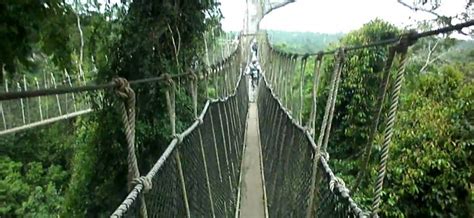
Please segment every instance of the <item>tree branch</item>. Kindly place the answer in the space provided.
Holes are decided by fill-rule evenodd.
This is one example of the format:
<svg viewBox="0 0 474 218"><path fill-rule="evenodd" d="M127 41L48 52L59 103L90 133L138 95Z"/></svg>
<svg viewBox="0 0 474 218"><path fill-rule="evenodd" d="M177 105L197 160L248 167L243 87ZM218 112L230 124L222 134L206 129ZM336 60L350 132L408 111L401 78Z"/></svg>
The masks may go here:
<svg viewBox="0 0 474 218"><path fill-rule="evenodd" d="M397 0L398 2L399 3L406 7L407 7L412 10L417 11L421 11L432 14L433 15L439 18L446 18L446 16L443 16L437 13L432 10L428 10L420 7L415 7L417 6L410 5L404 2L402 1L404 0Z"/></svg>
<svg viewBox="0 0 474 218"><path fill-rule="evenodd" d="M83 61L84 40L83 33L81 26L81 20L79 15L77 11L76 13L77 23L77 27L79 32L80 38L80 50L78 67L79 69L79 73L80 79L81 77L83 81L82 81L85 85L85 77L84 72L82 67Z"/></svg>
<svg viewBox="0 0 474 218"><path fill-rule="evenodd" d="M168 25L168 30L170 31L171 35L172 42L174 49L176 64L179 72L180 63L179 65L179 58L178 58L180 50L180 46L181 40L178 28L177 30L178 34L178 44L176 44L176 43L173 32L169 24Z"/></svg>
<svg viewBox="0 0 474 218"><path fill-rule="evenodd" d="M272 12L272 11L285 6L291 3L293 3L296 1L294 0L290 0L286 1L276 5L275 7L270 6L270 9L268 11L264 12L263 17Z"/></svg>

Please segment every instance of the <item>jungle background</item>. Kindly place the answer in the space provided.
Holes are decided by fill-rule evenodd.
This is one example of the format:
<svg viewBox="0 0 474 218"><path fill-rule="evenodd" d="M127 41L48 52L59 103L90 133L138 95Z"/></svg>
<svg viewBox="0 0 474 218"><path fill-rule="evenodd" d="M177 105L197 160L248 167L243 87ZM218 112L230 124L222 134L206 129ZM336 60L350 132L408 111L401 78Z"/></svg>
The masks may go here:
<svg viewBox="0 0 474 218"><path fill-rule="evenodd" d="M73 75L83 75L88 80L99 83L121 76L131 80L168 73L186 72L196 60L204 65L217 61L225 55L219 53L224 44L232 40L237 33L223 33L219 22L222 17L217 1L164 0L156 1L142 0L118 2L51 0L7 0L0 3L0 62L2 69L2 82L19 80L24 77L31 78L51 73L61 77L64 69ZM474 82L474 42L443 36L420 39L409 51L410 58L392 150L383 197L382 215L388 217L472 217L474 213ZM113 211L126 195L126 150L119 113L114 107L113 93L94 93L83 99L99 110L84 116L5 136L0 137L0 217L41 216L106 217ZM351 188L361 167L361 159L367 142L379 80L388 49L382 46L348 53L342 77L330 143L330 163L339 177ZM137 88L137 153L141 172L147 172L169 142L169 126L164 103L164 90L158 83ZM393 37L404 31L384 21L377 19L352 32L337 34L268 31L270 42L282 51L304 54L337 47L357 45ZM354 192L356 201L367 208L371 202L372 182L375 178L380 138L379 133L373 146L366 176ZM192 118L188 90L182 89L177 93L178 131L184 129ZM332 70L332 58L325 58L323 65L323 84ZM304 76L311 80L315 61L309 59ZM305 88L306 104L305 113L309 114L311 87L309 83ZM321 86L320 98L325 99L328 91ZM430 29L430 25L420 24L419 30ZM325 102L321 101L318 107L323 109ZM442 16L438 21L446 23Z"/></svg>

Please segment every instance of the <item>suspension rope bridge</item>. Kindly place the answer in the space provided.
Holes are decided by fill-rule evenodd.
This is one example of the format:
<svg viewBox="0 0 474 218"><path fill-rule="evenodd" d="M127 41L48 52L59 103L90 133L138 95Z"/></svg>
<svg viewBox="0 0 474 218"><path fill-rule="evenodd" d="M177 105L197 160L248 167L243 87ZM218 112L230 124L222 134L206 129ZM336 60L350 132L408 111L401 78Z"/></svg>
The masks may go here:
<svg viewBox="0 0 474 218"><path fill-rule="evenodd" d="M242 36L238 47L224 60L199 72L190 72L172 75L165 74L155 77L132 81L119 77L106 84L75 86L4 93L0 94L0 102L18 99L30 99L63 94L82 93L113 89L118 97L118 108L121 112L128 152L128 195L113 213L111 217L195 217L228 217L248 214L247 207L240 205L261 204L257 210L270 217L376 217L380 209L382 189L388 160L390 143L395 123L400 93L407 61L407 49L420 38L450 32L474 25L474 21L426 32L404 34L397 38L332 51L301 55L281 52L272 47L265 36L260 35L259 54L263 68L263 77L257 92L258 97L255 103L249 101L249 84L243 73L242 65L250 57L248 37ZM373 201L371 209L363 209L352 197L349 189L342 179L336 177L330 166L330 160L327 150L339 87L347 53L358 49L390 45L376 110L377 118L371 128L371 134L376 131L380 121L382 103L387 96L389 103L379 167L375 184ZM166 87L165 98L170 120L172 141L147 174L140 173L135 152L135 93L131 87L146 83L161 83ZM194 122L182 133L176 133L176 100L177 80L186 81L191 94ZM328 78L327 86L328 94L320 127L316 128L316 118L321 76L321 64L325 56L334 54L334 67ZM304 116L304 102L303 86L308 83L304 75L308 58L315 55L315 62L312 81L311 111L308 118ZM257 179L262 186L256 188L254 198L247 196L253 192L242 190L242 184L248 182L249 167L255 172L261 172ZM198 87L203 85L207 100L202 110L198 114ZM254 159L245 164L244 155L252 154ZM216 92L215 99L210 98L208 91L212 87ZM393 81L389 80L392 67L396 69ZM259 202L240 202L256 198ZM363 162L371 154L366 153ZM362 172L357 179L364 177Z"/></svg>

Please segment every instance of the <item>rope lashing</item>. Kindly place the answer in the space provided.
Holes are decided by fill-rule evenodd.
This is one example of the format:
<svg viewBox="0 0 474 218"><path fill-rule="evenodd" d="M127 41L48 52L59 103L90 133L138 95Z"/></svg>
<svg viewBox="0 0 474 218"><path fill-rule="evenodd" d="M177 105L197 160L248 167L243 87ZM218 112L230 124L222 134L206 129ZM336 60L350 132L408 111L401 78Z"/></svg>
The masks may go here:
<svg viewBox="0 0 474 218"><path fill-rule="evenodd" d="M335 184L340 184L344 186L345 186L345 184L343 180L339 177L335 176L335 178L330 180L329 185L330 190L334 192L334 187L337 185ZM348 191L347 192L348 194Z"/></svg>
<svg viewBox="0 0 474 218"><path fill-rule="evenodd" d="M151 190L153 186L152 179L146 176L140 176L140 177L133 179L132 183L133 185L134 186L138 184L142 184L144 187L144 192L146 193Z"/></svg>
<svg viewBox="0 0 474 218"><path fill-rule="evenodd" d="M333 172L331 170L328 164L328 159L323 155L322 154L321 161L322 165L324 169L324 172L327 172L330 178L329 185L329 190L335 194L339 192L341 197L346 199L349 206L349 210L353 212L358 217L365 218L369 216L355 203L355 202L350 196L350 192L349 190L345 185L344 181L340 178L335 176ZM343 199L339 199L340 202Z"/></svg>
<svg viewBox="0 0 474 218"><path fill-rule="evenodd" d="M140 174L137 161L135 150L135 107L136 99L135 92L131 88L127 80L119 77L120 78L115 78L113 82L117 85L115 92L123 101L119 106L121 111L123 125L124 125L127 144L128 153L127 157L128 169L128 181L127 179L128 190L131 191L134 186L134 180L140 177ZM145 200L142 194L140 197L141 204L140 211L143 217L147 217L147 212ZM149 189L145 188L146 191L150 190L152 186L148 186ZM148 183L151 184L151 181Z"/></svg>
<svg viewBox="0 0 474 218"><path fill-rule="evenodd" d="M390 77L390 72L392 65L396 52L396 48L392 46L389 49L389 53L383 69L383 77L379 89L379 93L378 93L376 106L374 110L375 118L370 129L369 137L365 148L363 157L360 164L360 169L357 175L357 177L352 190L356 190L360 184L364 179L369 162L371 154L371 150L376 133L379 125L380 119L382 113L383 105L388 88Z"/></svg>
<svg viewBox="0 0 474 218"><path fill-rule="evenodd" d="M386 167L388 162L389 154L389 150L392 134L393 136L395 122L397 117L397 113L401 89L404 78L405 68L406 68L407 60L406 56L408 47L415 42L416 38L412 37L416 33L412 33L412 34L402 38L396 48L396 51L399 55L399 65L393 87L391 93L391 100L385 127L379 168L374 191L374 196L372 206L372 217L378 217L379 208L381 203L381 198L383 183L386 172Z"/></svg>

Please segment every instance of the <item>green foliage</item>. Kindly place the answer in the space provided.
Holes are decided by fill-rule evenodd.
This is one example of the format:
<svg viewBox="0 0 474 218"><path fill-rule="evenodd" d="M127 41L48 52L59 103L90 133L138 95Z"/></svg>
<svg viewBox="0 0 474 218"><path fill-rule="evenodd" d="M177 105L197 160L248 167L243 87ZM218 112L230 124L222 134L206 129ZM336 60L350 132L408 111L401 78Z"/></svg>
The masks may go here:
<svg viewBox="0 0 474 218"><path fill-rule="evenodd" d="M332 138L330 145L354 145L352 146L329 146L333 149L330 151L333 158L339 159L356 158L367 143L370 125L374 115L375 100L381 83L384 65L388 54L388 49L381 47L375 47L348 52L345 56L344 66L341 77L336 105L336 112L334 116ZM399 32L394 26L380 20L374 20L364 26L359 30L350 33L340 40L343 46L355 46L395 37ZM332 62L326 62L326 72L330 75L333 71L332 66ZM349 173L354 175L356 172Z"/></svg>
<svg viewBox="0 0 474 218"><path fill-rule="evenodd" d="M67 131L71 125L70 123L59 123L51 126L47 129L37 129L30 131L19 133L13 136L4 136L0 142L1 153L0 158L0 216L53 216L61 212L64 201L65 184L69 181L69 174L67 169L72 149L70 144L75 136ZM45 134L52 137L44 137Z"/></svg>
<svg viewBox="0 0 474 218"><path fill-rule="evenodd" d="M31 58L40 51L48 55L54 55L55 62L63 68L69 65L71 60L69 54L71 51L66 42L70 40L70 35L66 27L74 20L72 9L61 0L49 0L45 1L27 0L22 1L12 0L8 0L0 2L0 51L0 65L4 66L7 71L14 72L17 61L27 65L32 64Z"/></svg>
<svg viewBox="0 0 474 218"><path fill-rule="evenodd" d="M395 133L391 148L390 160L383 193L381 215L389 217L469 217L473 214L473 201L472 176L473 168L472 149L474 130L472 123L473 99L473 82L472 77L473 65L464 58L456 60L444 58L440 61L432 63L422 74L418 73L426 61L422 58L414 58L407 68L407 79L403 90ZM360 168L359 163L364 146L367 144L369 127L374 117L373 111L376 95L381 79L381 73L387 54L387 48L370 48L347 53L339 91L329 148L332 166L338 176L342 177L349 187L353 185L355 177ZM360 30L350 33L340 40L342 45L351 46L394 37L399 30L384 22L376 20L366 25ZM369 167L371 171L367 181L353 193L354 197L363 207L370 208L373 183L375 179L383 127L382 125L376 138ZM426 57L427 45L439 39L424 39L413 47L414 57ZM442 54L455 46L458 42L452 40L440 41L439 50L432 55ZM327 86L327 80L333 69L333 59L327 59L323 65L325 74L322 83ZM327 99L327 90L322 88L320 99ZM317 106L324 109L324 101ZM319 118L323 109L319 109Z"/></svg>
<svg viewBox="0 0 474 218"><path fill-rule="evenodd" d="M303 54L308 53L315 53L323 50L329 45L338 41L343 35L342 33L334 34L317 33L309 32L290 32L269 30L267 32L270 39L270 43L280 50L288 52Z"/></svg>
<svg viewBox="0 0 474 218"><path fill-rule="evenodd" d="M62 0L28 1L9 1L0 3L0 40L0 59L11 79L26 77L28 81L45 73L62 74L65 68L71 75L78 75L82 52L82 68L88 80L95 79L99 82L109 82L113 77L120 76L130 80L156 76L166 73L174 74L185 72L196 58L203 57L203 33L213 31L215 35L220 32L219 23L221 16L215 1L137 1L114 4L103 4L98 1L66 1ZM3 138L0 144L0 164L1 168L0 193L0 216L34 216L47 217L60 215L67 217L85 217L108 216L126 196L127 153L125 139L114 92L92 94L97 101L95 105L103 109L90 117L85 117L72 122L68 121ZM142 174L147 172L155 162L169 141L171 132L165 104L163 84L151 84L134 88L137 94L137 153ZM182 130L192 119L189 94L183 82L176 81L179 88L177 95L177 131ZM81 48L80 29L85 43Z"/></svg>
<svg viewBox="0 0 474 218"><path fill-rule="evenodd" d="M134 1L130 5L118 38L108 50L110 61L99 69L98 80L102 82L108 81L117 76L133 80L158 76L165 73L174 74L185 72L196 57L202 57L204 45L202 38L204 32L214 27L217 32L220 14L216 9L217 3L163 0L165 1ZM117 109L118 104L117 97L114 92L106 92L104 101L98 103L103 109L95 113L93 117L84 124L89 127L82 130L88 134L82 133L85 146L75 151L73 174L70 185L71 194L66 196L67 214L75 216L95 216L100 215L107 216L119 205L128 192L126 188L127 172L127 154L125 138L120 115ZM171 132L166 108L165 91L168 87L163 82L134 87L137 99L136 148L141 173L145 173L151 168L168 144L171 137ZM175 81L178 88L176 95L177 121L177 132L181 131L192 119L190 104L190 94L186 88L187 84Z"/></svg>
<svg viewBox="0 0 474 218"><path fill-rule="evenodd" d="M472 80L466 81L462 69L455 65L441 67L437 72L418 76L419 85L405 94L402 100L402 107L392 148L392 156L397 158L392 159L389 168L386 191L389 195L384 196L384 200L389 203L384 206L387 216L410 216L451 217L455 216L462 217L472 216L472 173L474 169L473 149L474 133L468 114L473 112L474 94L474 84Z"/></svg>
<svg viewBox="0 0 474 218"><path fill-rule="evenodd" d="M426 38L411 47L410 61L406 71L406 79L402 93L396 128L391 147L390 159L382 196L381 215L387 217L473 217L474 193L472 186L474 130L473 126L474 96L473 72L474 66L470 60L470 43L451 39ZM329 144L330 163L335 173L344 180L349 188L353 186L355 178L360 169L360 163L364 148L368 142L369 129L374 119L374 109L377 95L382 78L382 73L388 53L387 47L376 47L346 52ZM381 20L374 20L356 31L349 33L340 40L340 46L355 46L397 36L400 32L397 28ZM372 150L372 156L369 162L369 173L357 191L353 190L352 196L363 208L370 209L373 195L373 182L376 178L385 116L382 119ZM334 70L334 57L325 56L323 60L321 82L318 99L318 109L316 127L317 134L324 112L328 91L329 80ZM311 102L312 76L314 69L314 60L309 60L306 67L304 92L305 100L304 117L303 122L308 120ZM295 71L292 89L294 102L289 102L294 115L298 113L299 87L301 66L298 60ZM428 52L436 44L436 49L431 52L430 58L437 58L425 66ZM290 46L283 45L278 49L287 50ZM386 113L388 104L386 99L384 110ZM396 70L392 69L392 81ZM394 67L399 64L395 60Z"/></svg>

